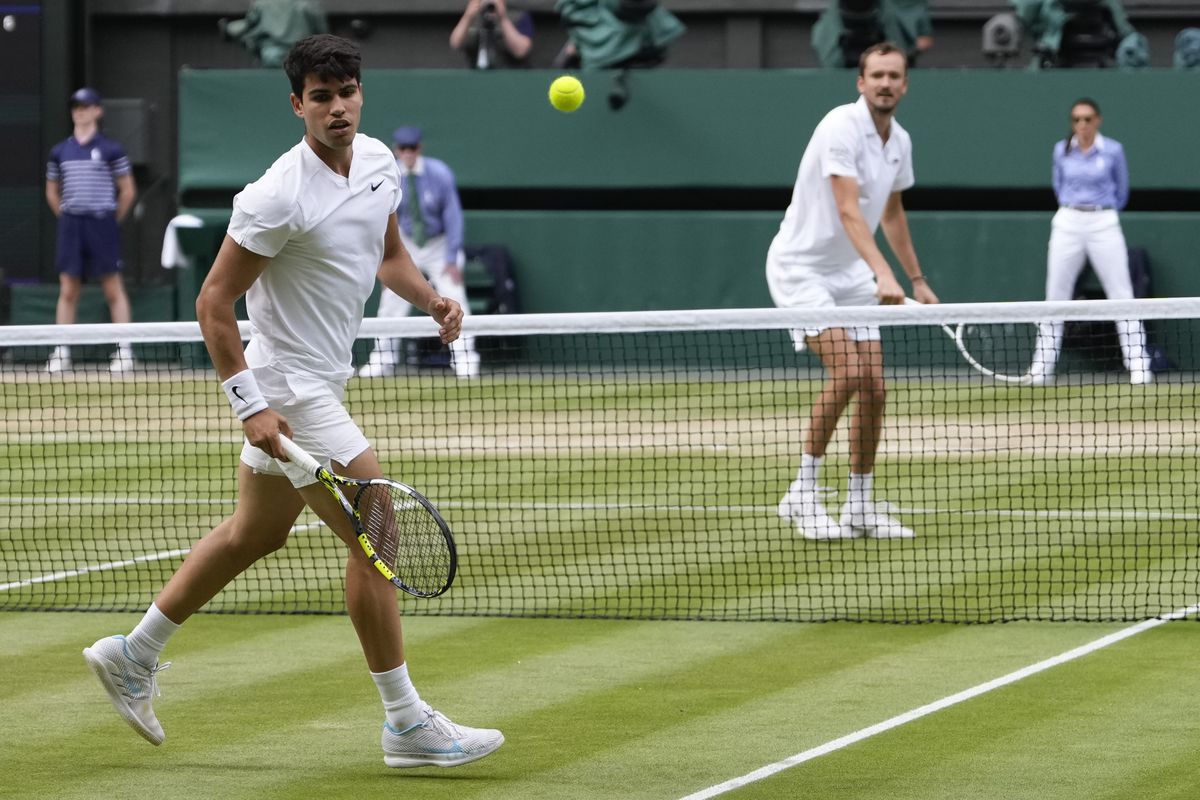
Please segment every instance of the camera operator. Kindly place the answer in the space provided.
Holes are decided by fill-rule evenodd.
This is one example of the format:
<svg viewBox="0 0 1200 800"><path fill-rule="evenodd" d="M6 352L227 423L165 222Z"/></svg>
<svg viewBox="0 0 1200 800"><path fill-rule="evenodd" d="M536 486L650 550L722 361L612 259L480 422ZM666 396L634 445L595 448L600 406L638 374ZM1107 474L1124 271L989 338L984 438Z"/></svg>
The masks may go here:
<svg viewBox="0 0 1200 800"><path fill-rule="evenodd" d="M506 0L469 0L462 16L450 36L451 47L464 53L470 67L477 69L491 69L522 66L532 47L533 21L528 11L510 14L506 6Z"/></svg>

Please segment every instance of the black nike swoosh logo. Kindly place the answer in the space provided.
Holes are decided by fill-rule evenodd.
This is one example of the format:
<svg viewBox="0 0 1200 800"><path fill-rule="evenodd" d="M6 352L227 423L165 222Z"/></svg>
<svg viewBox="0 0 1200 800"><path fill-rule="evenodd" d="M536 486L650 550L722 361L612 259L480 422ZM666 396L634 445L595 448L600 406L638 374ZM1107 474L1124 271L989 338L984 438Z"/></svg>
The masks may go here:
<svg viewBox="0 0 1200 800"><path fill-rule="evenodd" d="M235 396L240 401L244 403L247 401L243 398L238 391L238 387L239 386L235 385L231 387L231 391Z"/></svg>
<svg viewBox="0 0 1200 800"><path fill-rule="evenodd" d="M381 180L380 182L370 187L372 192L376 191L382 184L385 180Z"/></svg>

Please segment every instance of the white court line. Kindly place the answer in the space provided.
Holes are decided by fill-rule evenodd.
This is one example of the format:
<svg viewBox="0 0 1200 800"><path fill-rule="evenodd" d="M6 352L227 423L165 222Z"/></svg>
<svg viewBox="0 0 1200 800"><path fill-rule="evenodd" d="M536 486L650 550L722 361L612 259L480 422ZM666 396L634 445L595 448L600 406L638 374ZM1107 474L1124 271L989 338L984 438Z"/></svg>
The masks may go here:
<svg viewBox="0 0 1200 800"><path fill-rule="evenodd" d="M1180 619L1200 612L1200 603L1174 611L1160 618L1146 620L1060 654L904 713L732 779L685 796L680 800L706 800L735 790L816 758L836 751L879 734L1065 663L1082 657L1170 621Z"/></svg>
<svg viewBox="0 0 1200 800"><path fill-rule="evenodd" d="M436 504L441 509L603 511L623 511L640 510L664 512L701 512L775 515L775 505L670 505L647 503L575 503L479 501L443 501ZM940 508L932 507L899 508L897 513L927 516L944 514L976 517L980 516L1080 520L1161 520L1200 521L1200 512L1104 509L1069 509L1049 510ZM0 496L0 505L56 506L61 505L152 505L156 506L231 505L233 501L226 499L155 498L94 496Z"/></svg>
<svg viewBox="0 0 1200 800"><path fill-rule="evenodd" d="M142 555L129 559L85 566L77 569L59 571L23 580L0 584L0 592L76 577L95 572L109 571L141 563L149 563L186 555L192 551L190 547ZM307 523L293 526L291 533L321 527L322 523Z"/></svg>

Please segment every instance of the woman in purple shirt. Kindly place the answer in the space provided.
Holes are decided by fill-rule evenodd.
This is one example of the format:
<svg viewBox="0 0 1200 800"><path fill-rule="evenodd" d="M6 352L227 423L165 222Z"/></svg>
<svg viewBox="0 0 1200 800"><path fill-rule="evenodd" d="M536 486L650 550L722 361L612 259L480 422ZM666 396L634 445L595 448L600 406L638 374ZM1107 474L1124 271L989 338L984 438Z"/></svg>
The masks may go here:
<svg viewBox="0 0 1200 800"><path fill-rule="evenodd" d="M1053 155L1053 186L1060 207L1053 219L1047 259L1046 300L1071 300L1075 284L1086 263L1090 262L1109 300L1133 298L1126 244L1117 214L1127 203L1129 191L1128 169L1121 143L1099 134L1102 118L1096 101L1084 97L1073 104L1070 113L1071 135L1055 144ZM1144 326L1138 321L1117 321L1118 337L1132 384L1150 384L1153 379L1147 354ZM1029 376L1034 386L1052 383L1063 334L1063 322L1040 324L1037 348Z"/></svg>

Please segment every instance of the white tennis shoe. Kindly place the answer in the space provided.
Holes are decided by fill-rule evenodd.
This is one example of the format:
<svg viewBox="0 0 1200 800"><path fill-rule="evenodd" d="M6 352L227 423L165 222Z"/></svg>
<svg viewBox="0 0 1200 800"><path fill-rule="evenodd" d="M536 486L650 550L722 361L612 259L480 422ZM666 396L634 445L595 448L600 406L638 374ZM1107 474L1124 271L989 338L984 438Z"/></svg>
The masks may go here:
<svg viewBox="0 0 1200 800"><path fill-rule="evenodd" d="M1148 369L1134 369L1130 374L1130 383L1133 385L1147 385L1154 383L1154 375L1152 371Z"/></svg>
<svg viewBox="0 0 1200 800"><path fill-rule="evenodd" d="M829 490L807 491L801 488L796 480L791 486L778 505L777 513L783 519L795 525L799 534L810 540L824 540L848 538L842 527L832 518L819 498L823 494L830 494Z"/></svg>
<svg viewBox="0 0 1200 800"><path fill-rule="evenodd" d="M156 674L170 666L170 662L147 667L135 661L128 655L124 636L118 635L102 639L82 651L86 661L102 684L115 708L140 735L154 745L160 745L166 738L152 708L153 697L162 695L157 685Z"/></svg>
<svg viewBox="0 0 1200 800"><path fill-rule="evenodd" d="M363 378L375 378L392 376L395 372L396 368L394 363L385 363L382 359L378 358L376 352L372 354L368 361L360 367L357 373L358 377Z"/></svg>
<svg viewBox="0 0 1200 800"><path fill-rule="evenodd" d="M451 767L469 763L485 757L500 747L504 741L503 733L494 729L479 729L458 725L426 704L423 709L423 720L401 731L385 721L381 740L386 766L394 768L404 768L428 766Z"/></svg>
<svg viewBox="0 0 1200 800"><path fill-rule="evenodd" d="M72 370L72 360L67 348L60 346L54 349L49 358L46 365L45 370L48 374L56 374L64 372L68 372Z"/></svg>
<svg viewBox="0 0 1200 800"><path fill-rule="evenodd" d="M452 353L452 363L453 369L457 377L461 379L473 379L479 377L480 371L481 358L478 352L473 352L457 353Z"/></svg>
<svg viewBox="0 0 1200 800"><path fill-rule="evenodd" d="M906 539L915 537L915 531L904 526L890 514L896 509L892 504L885 501L872 501L861 503L847 501L841 510L840 526L845 537L865 537L879 539Z"/></svg>
<svg viewBox="0 0 1200 800"><path fill-rule="evenodd" d="M116 353L112 356L110 363L110 372L114 374L121 374L134 371L135 367L135 361L132 349L128 347L120 347Z"/></svg>

